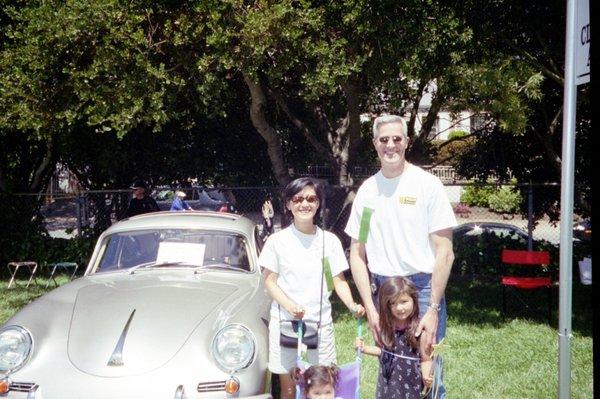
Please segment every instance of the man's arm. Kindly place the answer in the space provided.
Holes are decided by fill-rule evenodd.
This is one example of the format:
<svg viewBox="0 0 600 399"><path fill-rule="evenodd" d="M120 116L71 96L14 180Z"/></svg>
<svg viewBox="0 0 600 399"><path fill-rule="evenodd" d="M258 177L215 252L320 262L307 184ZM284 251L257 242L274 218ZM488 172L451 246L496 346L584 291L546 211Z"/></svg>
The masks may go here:
<svg viewBox="0 0 600 399"><path fill-rule="evenodd" d="M350 247L350 265L353 278L360 295L367 314L368 321L374 338L378 343L380 342L379 337L380 332L379 321L379 315L372 298L366 256L365 245L353 238Z"/></svg>
<svg viewBox="0 0 600 399"><path fill-rule="evenodd" d="M419 348L421 364L421 369L423 384L427 387L431 387L433 382L433 367L432 352L432 348L427 346L424 339L419 339Z"/></svg>
<svg viewBox="0 0 600 399"><path fill-rule="evenodd" d="M443 297L454 259L452 240L452 229L448 228L431 233L429 237L433 245L435 253L435 261L432 274L430 304L439 304ZM424 338L428 347L435 343L438 323L438 311L429 307L417 327L416 336L420 335L422 331L426 331Z"/></svg>

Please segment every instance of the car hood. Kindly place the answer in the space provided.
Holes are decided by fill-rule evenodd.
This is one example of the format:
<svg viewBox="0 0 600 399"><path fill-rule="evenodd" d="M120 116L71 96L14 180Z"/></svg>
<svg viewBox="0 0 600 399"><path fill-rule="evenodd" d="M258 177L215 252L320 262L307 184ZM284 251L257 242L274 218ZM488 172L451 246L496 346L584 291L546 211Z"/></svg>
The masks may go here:
<svg viewBox="0 0 600 399"><path fill-rule="evenodd" d="M228 298L240 299L246 297L235 284L211 280L187 281L178 280L168 281L158 276L130 276L125 280L113 279L107 282L98 282L83 286L77 292L68 335L68 355L72 364L83 372L99 376L114 377L141 374L162 366L177 353L200 323L205 319L214 321L212 326L209 321L202 327L214 333L215 314L222 318L217 309L222 309Z"/></svg>

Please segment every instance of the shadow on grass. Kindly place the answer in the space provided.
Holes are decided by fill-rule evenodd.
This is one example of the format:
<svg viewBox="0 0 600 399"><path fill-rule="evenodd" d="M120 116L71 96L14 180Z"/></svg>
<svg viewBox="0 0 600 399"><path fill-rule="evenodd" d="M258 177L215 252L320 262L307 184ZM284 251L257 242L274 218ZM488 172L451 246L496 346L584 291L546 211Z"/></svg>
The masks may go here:
<svg viewBox="0 0 600 399"><path fill-rule="evenodd" d="M486 325L498 327L515 318L523 318L535 323L548 325L547 310L547 296L543 289L530 292L518 292L519 297L523 297L530 308L525 308L513 292L507 291L507 315L502 315L502 287L499 281L480 281L458 276L451 276L446 292L449 319L461 324ZM591 286L582 285L579 281L573 281L572 292L572 332L585 336L592 337L592 314ZM559 291L557 286L552 289L552 317L550 325L553 328L558 328Z"/></svg>

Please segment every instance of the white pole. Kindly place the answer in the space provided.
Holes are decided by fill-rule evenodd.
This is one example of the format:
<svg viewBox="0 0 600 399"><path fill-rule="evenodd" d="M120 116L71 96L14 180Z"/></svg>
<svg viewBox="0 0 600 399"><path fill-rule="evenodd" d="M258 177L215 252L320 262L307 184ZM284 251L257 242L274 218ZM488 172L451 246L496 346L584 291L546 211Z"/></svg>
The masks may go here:
<svg viewBox="0 0 600 399"><path fill-rule="evenodd" d="M563 113L562 156L561 173L560 262L559 301L559 399L567 399L571 397L571 351L570 347L572 314L572 236L574 177L574 161L576 106L575 59L576 0L568 0L566 17L565 58Z"/></svg>

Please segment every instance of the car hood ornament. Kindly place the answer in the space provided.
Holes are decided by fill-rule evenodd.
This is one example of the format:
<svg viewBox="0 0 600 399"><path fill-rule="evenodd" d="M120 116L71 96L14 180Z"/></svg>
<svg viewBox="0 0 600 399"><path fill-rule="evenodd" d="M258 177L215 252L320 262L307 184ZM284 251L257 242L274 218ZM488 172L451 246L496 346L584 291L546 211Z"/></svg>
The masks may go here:
<svg viewBox="0 0 600 399"><path fill-rule="evenodd" d="M129 327L136 311L136 309L134 309L126 323L121 335L113 352L107 364L109 366L122 366L124 365L122 356L123 348Z"/></svg>

